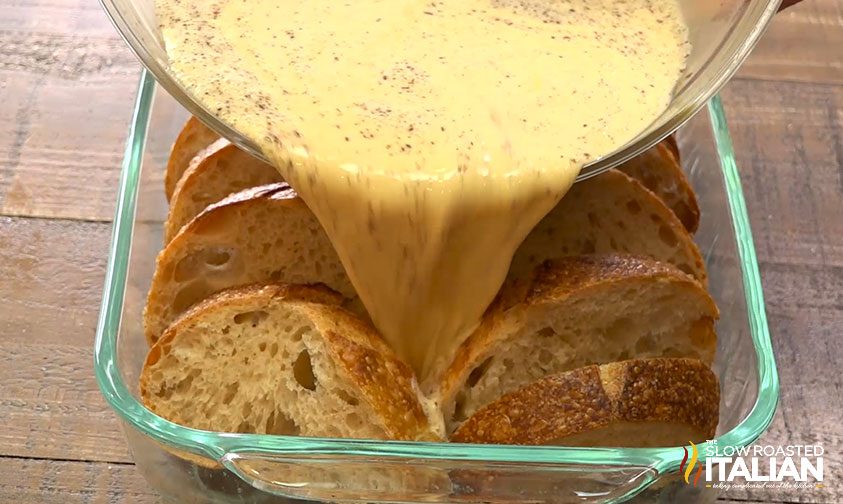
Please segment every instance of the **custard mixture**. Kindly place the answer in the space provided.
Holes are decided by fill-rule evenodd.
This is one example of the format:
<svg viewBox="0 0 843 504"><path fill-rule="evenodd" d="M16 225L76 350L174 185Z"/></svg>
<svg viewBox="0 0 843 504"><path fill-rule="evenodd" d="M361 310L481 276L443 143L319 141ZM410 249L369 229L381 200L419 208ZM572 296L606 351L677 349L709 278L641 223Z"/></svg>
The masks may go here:
<svg viewBox="0 0 843 504"><path fill-rule="evenodd" d="M328 234L375 325L400 356L413 366L422 380L436 371L466 334L473 329L502 284L514 252L529 231L566 193L583 164L617 149L644 129L666 108L689 51L687 32L676 0L157 0L156 11L174 75L206 109L254 142L313 210Z"/></svg>

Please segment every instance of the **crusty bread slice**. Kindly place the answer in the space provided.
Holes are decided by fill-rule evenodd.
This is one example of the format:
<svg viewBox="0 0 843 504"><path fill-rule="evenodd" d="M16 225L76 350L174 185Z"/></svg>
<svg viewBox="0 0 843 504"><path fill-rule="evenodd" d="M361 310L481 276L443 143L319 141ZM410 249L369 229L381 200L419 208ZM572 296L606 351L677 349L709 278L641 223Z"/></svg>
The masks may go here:
<svg viewBox="0 0 843 504"><path fill-rule="evenodd" d="M528 285L514 284L503 290L478 327L458 348L438 387L425 382L425 390L436 394L450 432L479 409L502 395L545 376L593 364L600 364L631 358L666 357L691 357L710 363L713 359L716 347L715 321L719 315L715 302L698 282L669 264L629 255L591 255L565 258L547 262L538 269Z"/></svg>
<svg viewBox="0 0 843 504"><path fill-rule="evenodd" d="M220 138L219 135L195 117L191 116L183 127L174 144L168 162L164 182L166 199L170 201L176 185L181 176L188 167L194 156Z"/></svg>
<svg viewBox="0 0 843 504"><path fill-rule="evenodd" d="M696 232L699 224L700 211L695 194L683 172L679 163L667 142L663 141L640 155L619 166L619 170L641 182L644 186L658 196L676 215L690 234Z"/></svg>
<svg viewBox="0 0 843 504"><path fill-rule="evenodd" d="M176 317L197 302L226 288L262 282L301 283L322 283L349 298L355 298L356 294L334 249L314 215L287 184L271 184L245 190L230 196L207 208L189 223L167 244L158 257L144 312L144 330L149 343L153 343Z"/></svg>
<svg viewBox="0 0 843 504"><path fill-rule="evenodd" d="M689 234L673 212L655 195L636 180L617 170L611 170L592 178L576 183L555 207L530 232L514 255L510 269L509 280L528 277L535 267L548 259L580 254L620 252L648 256L674 265L705 283L706 271L700 252Z"/></svg>
<svg viewBox="0 0 843 504"><path fill-rule="evenodd" d="M274 167L252 156L224 139L220 139L196 155L178 182L170 200L170 208L164 230L166 243L172 239L182 227L209 205L218 201L229 195L245 189L272 183L283 182L282 178Z"/></svg>
<svg viewBox="0 0 843 504"><path fill-rule="evenodd" d="M169 327L148 353L140 379L140 392L144 404L157 414L179 424L198 429L227 432L408 440L434 440L442 438L432 432L412 370L398 359L373 328L339 306L344 298L322 286L257 285L223 291L197 305Z"/></svg>
<svg viewBox="0 0 843 504"><path fill-rule="evenodd" d="M689 441L700 442L713 438L719 418L719 386L717 378L705 363L694 359L658 359L630 360L597 366L593 365L542 378L502 397L481 409L462 424L451 438L456 442L506 444L610 447L663 447L687 445Z"/></svg>
<svg viewBox="0 0 843 504"><path fill-rule="evenodd" d="M676 161L681 163L681 157L678 142L675 135L671 134L664 139L661 143L663 143L666 145Z"/></svg>

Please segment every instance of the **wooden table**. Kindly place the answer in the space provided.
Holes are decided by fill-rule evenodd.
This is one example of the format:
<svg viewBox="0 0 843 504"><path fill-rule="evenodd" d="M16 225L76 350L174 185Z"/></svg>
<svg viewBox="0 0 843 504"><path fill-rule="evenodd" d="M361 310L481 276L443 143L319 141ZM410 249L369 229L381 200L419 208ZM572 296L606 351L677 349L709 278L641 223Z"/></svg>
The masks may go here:
<svg viewBox="0 0 843 504"><path fill-rule="evenodd" d="M0 502L44 503L157 502L157 497L134 468L115 416L102 400L92 375L92 347L102 287L121 157L140 68L93 0L10 0L0 11ZM843 355L840 350L843 321L843 4L836 0L809 0L781 14L747 63L723 93L752 220L782 384L782 400L774 424L762 440L767 443L822 443L827 451L826 488L814 491L731 491L720 498L737 502L843 503L843 435L838 411L843 405Z"/></svg>

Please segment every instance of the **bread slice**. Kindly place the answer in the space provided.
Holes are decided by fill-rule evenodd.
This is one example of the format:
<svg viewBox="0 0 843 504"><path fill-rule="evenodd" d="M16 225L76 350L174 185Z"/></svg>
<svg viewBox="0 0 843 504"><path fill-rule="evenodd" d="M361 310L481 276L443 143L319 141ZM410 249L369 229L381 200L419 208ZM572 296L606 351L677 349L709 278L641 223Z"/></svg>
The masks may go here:
<svg viewBox="0 0 843 504"><path fill-rule="evenodd" d="M197 305L169 327L148 353L140 378L140 393L144 404L155 413L176 423L198 429L227 432L405 440L434 440L442 438L434 434L425 412L412 370L398 359L372 327L341 307L342 297L322 286L257 285L221 292Z"/></svg>
<svg viewBox="0 0 843 504"><path fill-rule="evenodd" d="M262 282L301 283L322 283L349 298L355 298L356 294L334 249L316 218L287 184L271 184L241 191L207 208L182 229L165 247L158 256L144 312L145 335L150 343L154 343L168 325L192 305L219 291L233 287Z"/></svg>
<svg viewBox="0 0 843 504"><path fill-rule="evenodd" d="M229 195L245 189L272 183L284 182L274 167L252 156L224 139L220 139L194 157L189 166L178 182L170 200L170 210L165 226L165 243L170 241L182 227L205 208Z"/></svg>
<svg viewBox="0 0 843 504"><path fill-rule="evenodd" d="M619 166L617 169L634 178L660 198L677 216L689 233L695 233L699 225L700 211L695 194L683 172L680 165L669 144L663 141L642 154Z"/></svg>
<svg viewBox="0 0 843 504"><path fill-rule="evenodd" d="M711 363L716 349L715 321L719 316L718 309L709 294L696 280L668 264L630 255L593 255L559 259L542 265L528 285L515 284L504 289L479 326L459 347L435 394L450 432L481 408L504 394L546 376L593 364L601 364L631 358L667 357L690 357ZM430 383L425 383L426 392L436 391Z"/></svg>
<svg viewBox="0 0 843 504"><path fill-rule="evenodd" d="M706 283L706 271L700 252L691 237L677 217L660 199L636 180L617 170L611 170L592 178L576 183L562 199L535 227L516 251L510 267L510 280L528 277L535 267L548 259L581 254L620 252L646 256L675 265L681 270L692 275L702 282Z"/></svg>
<svg viewBox="0 0 843 504"><path fill-rule="evenodd" d="M674 159L679 163L681 163L681 157L678 142L675 135L671 134L664 139L661 143L665 144L673 155Z"/></svg>
<svg viewBox="0 0 843 504"><path fill-rule="evenodd" d="M218 134L206 126L195 117L191 116L183 127L174 144L168 162L164 182L166 198L170 201L176 185L182 174L187 169L190 162L198 153L220 138Z"/></svg>
<svg viewBox="0 0 843 504"><path fill-rule="evenodd" d="M504 396L481 409L462 424L452 437L455 442L504 444L610 447L670 447L713 439L719 416L719 386L717 378L705 363L694 359L636 359L596 366L588 366L540 379Z"/></svg>

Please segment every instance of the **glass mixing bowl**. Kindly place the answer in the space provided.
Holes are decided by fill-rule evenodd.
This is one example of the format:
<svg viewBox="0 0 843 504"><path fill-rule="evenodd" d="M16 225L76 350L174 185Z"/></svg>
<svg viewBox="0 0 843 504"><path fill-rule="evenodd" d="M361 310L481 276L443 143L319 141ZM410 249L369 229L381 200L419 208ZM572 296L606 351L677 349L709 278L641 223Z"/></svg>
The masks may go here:
<svg viewBox="0 0 843 504"><path fill-rule="evenodd" d="M778 8L780 0L679 0L688 27L692 49L685 73L677 85L672 103L650 126L620 149L589 164L581 172L580 179L598 174L644 151L678 128L709 100L736 70L752 49ZM260 153L251 142L217 118L193 99L169 72L168 59L155 17L153 0L100 0L117 28L144 65L149 69L161 86L188 110L210 127L242 148L260 157Z"/></svg>

